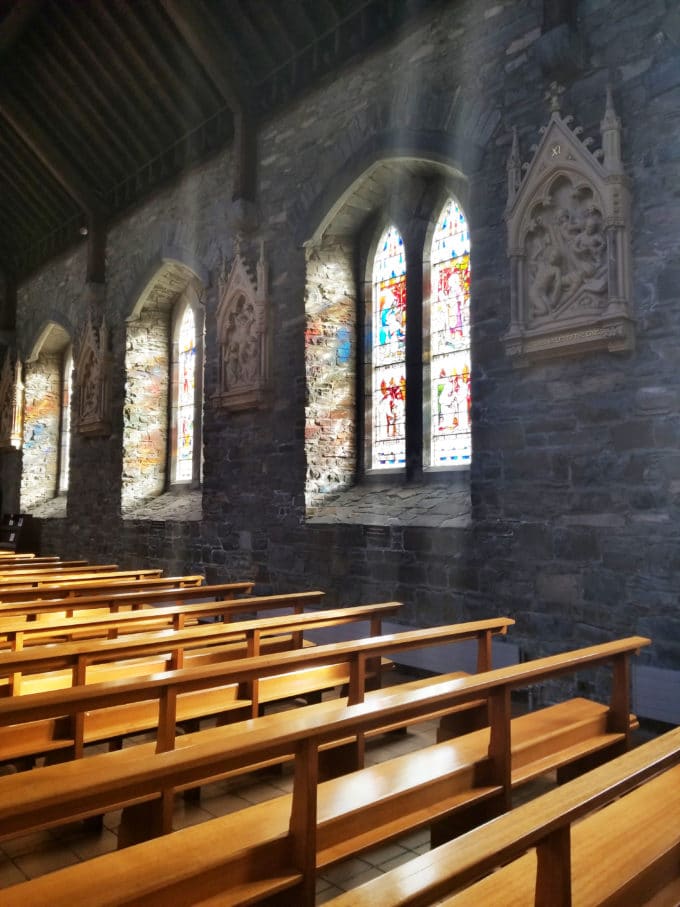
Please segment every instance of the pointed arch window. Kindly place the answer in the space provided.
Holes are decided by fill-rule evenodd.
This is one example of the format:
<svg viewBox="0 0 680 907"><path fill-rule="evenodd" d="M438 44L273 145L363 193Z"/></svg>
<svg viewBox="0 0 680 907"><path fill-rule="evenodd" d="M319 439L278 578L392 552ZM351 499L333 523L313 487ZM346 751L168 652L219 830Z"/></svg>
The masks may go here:
<svg viewBox="0 0 680 907"><path fill-rule="evenodd" d="M178 372L177 391L177 427L175 443L175 482L191 481L193 477L193 467L195 436L196 359L197 355L195 320L191 307L187 305L180 323L178 338L178 359L177 368Z"/></svg>
<svg viewBox="0 0 680 907"><path fill-rule="evenodd" d="M71 434L71 407L73 384L73 360L72 349L69 345L63 356L61 380L61 393L59 459L59 467L57 489L57 494L64 494L68 491L69 481L69 469Z"/></svg>
<svg viewBox="0 0 680 907"><path fill-rule="evenodd" d="M182 295L176 305L173 317L172 340L171 419L168 471L168 486L199 485L201 477L201 466L203 343L203 324L202 309L198 296L190 286Z"/></svg>
<svg viewBox="0 0 680 907"><path fill-rule="evenodd" d="M405 412L406 386L406 325L407 319L406 260L403 237L395 226L390 224L381 235L373 262L372 325L373 338L371 372L372 378L371 461L373 469L392 469L404 467L406 455Z"/></svg>
<svg viewBox="0 0 680 907"><path fill-rule="evenodd" d="M471 460L470 383L470 237L468 222L462 209L454 198L450 197L439 214L433 236L430 255L431 276L429 333L430 363L429 369L430 395L429 420L429 465L434 467L468 466Z"/></svg>

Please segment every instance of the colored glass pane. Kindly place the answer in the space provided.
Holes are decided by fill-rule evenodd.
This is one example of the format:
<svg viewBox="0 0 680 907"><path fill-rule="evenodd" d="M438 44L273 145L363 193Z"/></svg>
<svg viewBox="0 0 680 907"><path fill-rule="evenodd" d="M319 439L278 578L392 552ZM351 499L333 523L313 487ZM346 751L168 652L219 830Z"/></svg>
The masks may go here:
<svg viewBox="0 0 680 907"><path fill-rule="evenodd" d="M381 236L373 264L372 359L372 431L371 462L373 468L403 468L405 461L405 396L406 390L405 371L406 305L406 266L403 240L399 231L391 225Z"/></svg>
<svg viewBox="0 0 680 907"><path fill-rule="evenodd" d="M194 428L195 403L196 361L197 353L195 331L195 322L192 310L187 306L182 319L178 339L177 412L176 434L177 438L176 463L176 481L189 481L193 478Z"/></svg>
<svg viewBox="0 0 680 907"><path fill-rule="evenodd" d="M430 466L468 465L471 459L470 384L470 239L469 228L464 213L454 199L449 199L439 217L432 242L431 257L430 346L430 423L431 427Z"/></svg>
<svg viewBox="0 0 680 907"><path fill-rule="evenodd" d="M69 480L69 464L71 429L71 420L70 413L71 407L73 359L70 350L64 354L62 377L62 392L61 409L60 440L59 467L58 493L64 493L68 490Z"/></svg>

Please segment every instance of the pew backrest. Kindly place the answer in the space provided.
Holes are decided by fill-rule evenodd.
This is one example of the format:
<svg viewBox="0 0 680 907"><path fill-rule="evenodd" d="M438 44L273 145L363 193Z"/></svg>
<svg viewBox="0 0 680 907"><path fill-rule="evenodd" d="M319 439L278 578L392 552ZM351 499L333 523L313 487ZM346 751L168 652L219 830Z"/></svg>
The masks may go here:
<svg viewBox="0 0 680 907"><path fill-rule="evenodd" d="M536 904L550 904L558 907L571 903L570 852L571 829L575 823L596 812L680 764L680 728L676 728L507 813L492 820L481 829L475 829L391 870L384 875L333 899L330 903L333 907L417 907L443 902L444 897L473 884L498 868L520 859L531 848L536 848L537 866L535 877L528 880L529 886L536 888ZM605 898L607 866L600 864L591 867L594 882ZM645 818L636 800L637 810L631 833L645 835ZM503 904L503 874L496 877L497 904ZM677 828L677 816L669 815L667 820ZM620 879L625 875L616 868Z"/></svg>
<svg viewBox="0 0 680 907"><path fill-rule="evenodd" d="M0 590L0 618L4 612L11 613L13 605L40 599L62 599L94 594L99 590L110 592L122 592L135 589L140 590L153 588L164 589L185 586L201 586L204 582L204 577L199 574L173 577L153 576L135 576L105 575L96 579L91 578L85 579L81 577L76 580L40 583L36 586L20 584L10 589Z"/></svg>

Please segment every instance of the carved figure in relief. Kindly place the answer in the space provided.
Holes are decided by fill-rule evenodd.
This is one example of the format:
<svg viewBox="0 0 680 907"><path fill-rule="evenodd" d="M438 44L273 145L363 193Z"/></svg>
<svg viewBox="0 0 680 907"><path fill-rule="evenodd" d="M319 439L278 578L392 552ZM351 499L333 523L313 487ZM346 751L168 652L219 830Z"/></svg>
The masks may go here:
<svg viewBox="0 0 680 907"><path fill-rule="evenodd" d="M98 403L100 379L98 365L93 351L91 352L83 368L83 377L81 386L80 409L80 413L81 421L86 422L100 417Z"/></svg>
<svg viewBox="0 0 680 907"><path fill-rule="evenodd" d="M533 227L528 236L528 294L531 305L531 315L538 318L566 310L570 307L600 309L605 302L607 295L607 244L603 229L602 216L589 195L579 198L567 180L554 185L550 200L553 204L543 202L541 214L534 217Z"/></svg>
<svg viewBox="0 0 680 907"><path fill-rule="evenodd" d="M224 372L226 379L227 387L231 389L235 387L249 384L256 380L259 372L258 347L258 337L255 312L253 305L242 296L238 298L234 308L229 314L226 335L226 341L223 348L224 360Z"/></svg>
<svg viewBox="0 0 680 907"><path fill-rule="evenodd" d="M562 272L559 265L561 256L548 237L546 242L540 246L534 256L530 273L530 287L529 294L532 304L532 311L535 316L547 315L556 307L562 292Z"/></svg>

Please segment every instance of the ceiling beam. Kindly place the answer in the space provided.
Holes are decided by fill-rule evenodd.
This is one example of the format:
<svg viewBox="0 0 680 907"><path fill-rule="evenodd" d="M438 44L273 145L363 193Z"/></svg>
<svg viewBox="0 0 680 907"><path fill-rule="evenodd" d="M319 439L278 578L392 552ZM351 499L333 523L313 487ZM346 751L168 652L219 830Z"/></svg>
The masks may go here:
<svg viewBox="0 0 680 907"><path fill-rule="evenodd" d="M4 18L0 24L0 62L18 41L44 5L45 0L15 0L14 6Z"/></svg>

